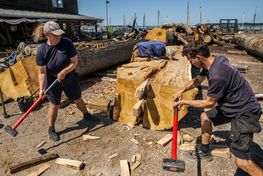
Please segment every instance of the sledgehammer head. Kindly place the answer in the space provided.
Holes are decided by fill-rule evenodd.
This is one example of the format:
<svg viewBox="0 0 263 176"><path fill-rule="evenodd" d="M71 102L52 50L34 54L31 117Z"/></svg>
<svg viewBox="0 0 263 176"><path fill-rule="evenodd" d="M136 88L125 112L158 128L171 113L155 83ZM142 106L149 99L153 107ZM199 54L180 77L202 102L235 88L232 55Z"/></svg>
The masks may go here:
<svg viewBox="0 0 263 176"><path fill-rule="evenodd" d="M11 126L7 125L4 127L4 130L9 134L14 137L17 135L17 131L14 130Z"/></svg>
<svg viewBox="0 0 263 176"><path fill-rule="evenodd" d="M185 162L180 160L176 160L170 159L165 158L164 160L163 158L163 169L166 170L174 172L184 172L185 168Z"/></svg>

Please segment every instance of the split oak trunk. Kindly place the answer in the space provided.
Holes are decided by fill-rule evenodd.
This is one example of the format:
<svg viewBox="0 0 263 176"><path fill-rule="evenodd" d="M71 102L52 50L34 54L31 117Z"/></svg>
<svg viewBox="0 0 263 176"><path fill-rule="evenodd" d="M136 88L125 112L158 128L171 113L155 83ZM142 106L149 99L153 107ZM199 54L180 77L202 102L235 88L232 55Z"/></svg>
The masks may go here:
<svg viewBox="0 0 263 176"><path fill-rule="evenodd" d="M114 109L114 119L124 124L131 126L133 126L140 121L141 119L144 127L153 130L163 130L172 128L173 122L173 98L177 91L192 79L191 76L191 66L187 59L181 56L181 54L177 53L176 58L178 60L158 60L138 62L134 62L124 65L117 70L116 96L115 101L116 101ZM137 117L135 112L133 114L136 103L141 100L144 100L143 112L137 113L141 115ZM193 89L184 93L182 99L193 99L197 93L197 89ZM148 85L146 92L143 96L138 96L136 90L138 87L144 85L142 84ZM179 112L179 121L187 114L187 107L183 106ZM148 78L150 83L149 85L144 83Z"/></svg>

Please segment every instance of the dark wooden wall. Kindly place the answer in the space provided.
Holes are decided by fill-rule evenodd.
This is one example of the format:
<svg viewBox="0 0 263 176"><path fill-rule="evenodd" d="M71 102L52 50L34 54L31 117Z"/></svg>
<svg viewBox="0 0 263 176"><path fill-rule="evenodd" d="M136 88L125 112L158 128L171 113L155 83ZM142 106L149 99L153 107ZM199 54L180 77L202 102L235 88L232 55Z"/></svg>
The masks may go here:
<svg viewBox="0 0 263 176"><path fill-rule="evenodd" d="M10 9L21 10L35 11L50 12L61 13L74 14L78 14L78 7L77 0L63 0L63 8L56 8L52 7L52 0L0 0L0 8Z"/></svg>

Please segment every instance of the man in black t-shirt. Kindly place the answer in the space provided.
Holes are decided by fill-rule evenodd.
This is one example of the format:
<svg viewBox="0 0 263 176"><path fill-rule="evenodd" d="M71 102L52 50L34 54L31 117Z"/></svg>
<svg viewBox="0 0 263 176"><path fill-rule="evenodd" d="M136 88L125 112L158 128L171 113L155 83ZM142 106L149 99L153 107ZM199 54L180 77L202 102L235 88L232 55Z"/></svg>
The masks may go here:
<svg viewBox="0 0 263 176"><path fill-rule="evenodd" d="M74 101L78 109L83 113L84 119L88 120L92 120L94 119L88 111L81 97L81 91L77 75L75 69L78 63L77 53L76 49L73 44L69 39L61 37L64 32L56 22L52 21L49 21L44 24L43 29L44 34L47 39L38 49L36 59L36 63L39 69L39 76L40 96L42 96L46 88L52 84L56 79L59 81L47 94L47 97L50 103L48 110L48 123L49 127L48 132L50 139L57 142L60 138L55 129L55 124L58 112L59 104L60 104L62 91L64 91L66 95L70 100Z"/></svg>
<svg viewBox="0 0 263 176"><path fill-rule="evenodd" d="M216 126L224 123L231 122L231 137L232 142L230 146L230 150L236 158L235 162L238 167L251 175L263 175L263 170L251 160L251 146L253 138L253 134L261 131L261 127L258 121L262 112L261 113L261 108L249 84L239 72L231 65L226 57L222 56L215 56L211 55L208 47L203 41L195 41L185 46L183 50L183 55L185 55L192 65L198 68L202 68L203 69L200 74L179 91L175 94L175 99L178 100L184 92L198 86L207 78L209 86L208 89L207 98L203 100L185 100L175 101L173 107L175 108L182 105L190 106L198 108L212 108L212 109L201 114L201 126L202 134L201 139L202 143L201 148L197 148L197 152L191 152L189 157L197 158L196 153L201 157L211 161L212 157L210 153L209 144L212 132L212 124Z"/></svg>

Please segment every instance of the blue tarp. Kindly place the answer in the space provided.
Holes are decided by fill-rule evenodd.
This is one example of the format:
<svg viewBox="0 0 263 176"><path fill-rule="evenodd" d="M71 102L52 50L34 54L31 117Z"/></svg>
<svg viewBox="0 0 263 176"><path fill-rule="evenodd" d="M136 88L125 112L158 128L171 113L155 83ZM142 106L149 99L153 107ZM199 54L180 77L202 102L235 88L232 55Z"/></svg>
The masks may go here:
<svg viewBox="0 0 263 176"><path fill-rule="evenodd" d="M158 57L165 56L166 52L165 47L166 49L166 47L165 43L158 41L150 41L146 42L141 42L137 44L138 52L139 56L142 57L151 57L149 58Z"/></svg>

